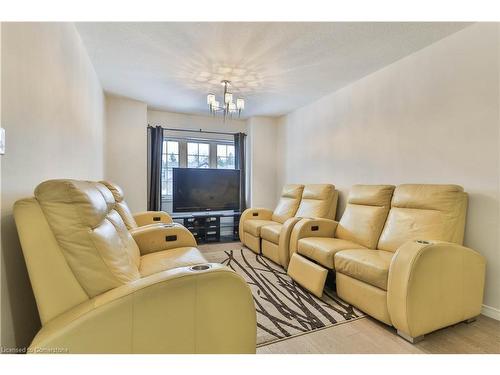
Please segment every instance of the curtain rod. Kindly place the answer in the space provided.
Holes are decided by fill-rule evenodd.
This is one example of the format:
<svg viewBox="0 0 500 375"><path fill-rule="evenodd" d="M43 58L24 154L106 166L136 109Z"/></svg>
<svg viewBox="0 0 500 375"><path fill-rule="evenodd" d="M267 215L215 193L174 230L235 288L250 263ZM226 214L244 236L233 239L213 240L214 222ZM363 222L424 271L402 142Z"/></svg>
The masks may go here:
<svg viewBox="0 0 500 375"><path fill-rule="evenodd" d="M202 130L203 129L195 130L189 130L174 128L167 128L159 126L164 130L173 131L191 132L194 133L201 133L214 134L229 135L233 135L238 134L238 132L234 133L226 132L206 131ZM148 125L148 127L153 127L150 125ZM245 133L241 133L245 135L247 134Z"/></svg>

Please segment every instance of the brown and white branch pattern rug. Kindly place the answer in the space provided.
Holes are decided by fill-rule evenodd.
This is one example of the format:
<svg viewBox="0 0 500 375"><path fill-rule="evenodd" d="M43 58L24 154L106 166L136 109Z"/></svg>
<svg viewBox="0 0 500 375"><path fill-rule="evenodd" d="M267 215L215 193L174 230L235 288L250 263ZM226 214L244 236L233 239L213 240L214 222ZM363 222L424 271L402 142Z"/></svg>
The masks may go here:
<svg viewBox="0 0 500 375"><path fill-rule="evenodd" d="M339 298L331 291L325 291L321 300L301 287L290 278L282 267L246 248L242 249L209 253L204 254L208 261L226 265L242 276L248 283L252 291L257 313L257 342L258 346L338 324L364 316L361 312Z"/></svg>

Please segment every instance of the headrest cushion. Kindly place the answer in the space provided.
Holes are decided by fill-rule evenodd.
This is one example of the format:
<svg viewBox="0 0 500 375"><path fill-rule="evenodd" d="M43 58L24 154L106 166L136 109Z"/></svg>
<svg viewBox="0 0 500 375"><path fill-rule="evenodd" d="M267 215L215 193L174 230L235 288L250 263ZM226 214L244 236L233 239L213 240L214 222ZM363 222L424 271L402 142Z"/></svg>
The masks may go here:
<svg viewBox="0 0 500 375"><path fill-rule="evenodd" d="M73 217L77 216L82 224L94 228L103 221L108 212L108 205L102 193L98 190L93 182L70 180L49 180L38 185L35 190L35 196L46 213L52 211L61 214L65 210L61 210L61 206L67 210L68 215Z"/></svg>
<svg viewBox="0 0 500 375"><path fill-rule="evenodd" d="M304 186L304 190L302 195L302 199L309 199L324 200L330 198L333 193L335 189L335 186L331 184L309 184Z"/></svg>
<svg viewBox="0 0 500 375"><path fill-rule="evenodd" d="M124 193L121 187L114 183L107 181L100 181L100 183L107 187L111 192L113 195L116 202L119 203L124 200Z"/></svg>
<svg viewBox="0 0 500 375"><path fill-rule="evenodd" d="M392 196L395 186L391 185L354 185L351 189L348 196L347 203L350 204L363 205L370 206L389 207L391 203Z"/></svg>
<svg viewBox="0 0 500 375"><path fill-rule="evenodd" d="M303 188L304 190L304 185L298 184L289 184L284 186L282 190L281 197L297 199L301 199Z"/></svg>
<svg viewBox="0 0 500 375"><path fill-rule="evenodd" d="M404 184L396 187L392 201L392 207L404 208L421 209L448 211L455 209L457 202L461 201L466 198L466 194L461 186L455 185L443 185L421 184Z"/></svg>

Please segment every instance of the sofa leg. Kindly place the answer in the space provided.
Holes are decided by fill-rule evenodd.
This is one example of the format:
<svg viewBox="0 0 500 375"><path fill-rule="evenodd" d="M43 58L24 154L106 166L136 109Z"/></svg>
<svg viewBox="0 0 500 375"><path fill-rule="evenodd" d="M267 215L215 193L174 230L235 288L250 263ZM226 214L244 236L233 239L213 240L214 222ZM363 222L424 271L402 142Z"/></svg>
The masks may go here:
<svg viewBox="0 0 500 375"><path fill-rule="evenodd" d="M412 337L405 333L399 330L397 330L397 334L404 339L409 342L413 344L415 344L423 340L424 339L424 335L419 336L415 337Z"/></svg>
<svg viewBox="0 0 500 375"><path fill-rule="evenodd" d="M464 321L467 325L468 324L472 323L476 321L477 317L472 317L474 318L470 318Z"/></svg>

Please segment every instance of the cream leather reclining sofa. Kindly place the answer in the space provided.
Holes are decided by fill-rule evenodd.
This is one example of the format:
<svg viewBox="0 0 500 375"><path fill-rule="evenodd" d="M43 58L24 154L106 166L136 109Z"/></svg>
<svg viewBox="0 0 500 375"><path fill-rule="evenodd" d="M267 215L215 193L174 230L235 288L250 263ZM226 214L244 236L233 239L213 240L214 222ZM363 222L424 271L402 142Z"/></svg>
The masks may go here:
<svg viewBox="0 0 500 375"><path fill-rule="evenodd" d="M289 241L292 230L295 225L302 217L311 218L321 218L334 219L336 212L338 193L332 184L312 184L308 185L290 184L283 187L280 199L274 211L262 208L252 208L245 210L241 216L239 226L239 233L242 243L258 254L262 252L264 256L287 268L289 261Z"/></svg>
<svg viewBox="0 0 500 375"><path fill-rule="evenodd" d="M124 198L124 193L121 187L114 183L107 181L100 181L100 183L106 186L112 193L116 203L115 205L115 209L120 215L125 224L129 230L148 225L161 223L165 224L169 224L173 223L171 216L167 213L163 211L146 211L133 214L130 209Z"/></svg>
<svg viewBox="0 0 500 375"><path fill-rule="evenodd" d="M71 180L52 180L40 184L35 191L35 197L18 201L14 207L14 216L42 324L42 328L31 343L30 352L108 353L256 353L256 314L251 292L245 281L230 269L219 264L208 264L196 247L196 243L190 232L181 226L173 227L150 226L129 231L116 209L116 202L110 191L103 184Z"/></svg>
<svg viewBox="0 0 500 375"><path fill-rule="evenodd" d="M372 186L356 185L350 191L345 211L339 222L307 219L300 221L293 229L290 247L292 255L288 270L289 276L319 297L322 293L328 270L335 271L337 293L339 297L386 324L394 326L400 335L411 342L416 342L429 332L476 317L481 312L485 272L485 259L473 250L462 246L464 234L467 203L467 195L460 186L452 185L401 185L396 188L385 185Z"/></svg>

